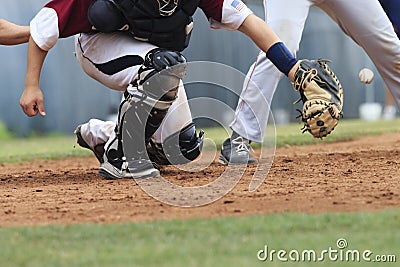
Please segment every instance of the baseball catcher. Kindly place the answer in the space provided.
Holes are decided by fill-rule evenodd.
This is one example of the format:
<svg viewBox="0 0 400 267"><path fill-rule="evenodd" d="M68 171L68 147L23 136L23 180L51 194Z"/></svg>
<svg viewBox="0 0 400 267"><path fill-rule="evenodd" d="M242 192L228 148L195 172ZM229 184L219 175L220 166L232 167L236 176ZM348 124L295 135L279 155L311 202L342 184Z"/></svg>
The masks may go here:
<svg viewBox="0 0 400 267"><path fill-rule="evenodd" d="M338 123L339 119L343 116L342 112L343 102L343 90L341 85L336 76L326 63L326 60L302 60L295 74L294 87L300 94L300 99L303 103L300 117L304 123L303 132L309 131L315 138L323 138L332 132Z"/></svg>

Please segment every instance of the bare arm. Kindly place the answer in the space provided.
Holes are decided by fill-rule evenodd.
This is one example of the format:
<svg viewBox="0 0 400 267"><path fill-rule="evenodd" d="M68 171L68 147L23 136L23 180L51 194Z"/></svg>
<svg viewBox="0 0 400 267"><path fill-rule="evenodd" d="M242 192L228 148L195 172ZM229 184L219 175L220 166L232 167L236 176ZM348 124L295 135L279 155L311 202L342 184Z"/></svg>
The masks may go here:
<svg viewBox="0 0 400 267"><path fill-rule="evenodd" d="M238 30L250 37L254 42L261 50L265 52L274 44L281 41L279 37L272 30L263 20L251 13L244 21Z"/></svg>
<svg viewBox="0 0 400 267"><path fill-rule="evenodd" d="M20 105L26 115L30 116L34 116L39 113L42 117L46 115L44 108L44 97L39 85L40 81L40 76L43 64L45 59L47 55L47 51L45 51L38 47L32 38L30 38L28 48L28 60L27 67L25 84L25 88L23 93L20 99Z"/></svg>
<svg viewBox="0 0 400 267"><path fill-rule="evenodd" d="M30 34L29 27L30 26L23 26L15 24L3 19L0 19L0 44L3 45L15 45L28 42Z"/></svg>
<svg viewBox="0 0 400 267"><path fill-rule="evenodd" d="M276 35L274 31L261 19L255 15L251 13L244 21L238 30L240 31L252 39L255 44L264 52L268 51L271 46L278 42L281 42L280 38ZM291 70L288 76L293 83L294 79L294 74L299 64L298 62Z"/></svg>

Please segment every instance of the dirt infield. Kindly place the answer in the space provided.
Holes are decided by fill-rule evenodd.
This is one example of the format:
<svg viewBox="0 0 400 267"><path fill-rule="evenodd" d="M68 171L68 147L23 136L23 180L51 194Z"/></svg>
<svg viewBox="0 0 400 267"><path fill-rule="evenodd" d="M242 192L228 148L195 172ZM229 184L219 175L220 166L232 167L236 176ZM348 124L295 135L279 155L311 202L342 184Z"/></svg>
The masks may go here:
<svg viewBox="0 0 400 267"><path fill-rule="evenodd" d="M244 176L233 190L224 197L209 205L193 208L180 208L161 203L148 195L131 179L112 181L105 180L96 174L98 165L94 158L73 158L57 161L37 161L20 164L0 164L0 183L1 187L0 200L0 226L35 225L85 223L105 223L184 218L201 218L221 216L241 216L249 214L260 214L291 211L312 213L342 211L376 210L395 207L400 207L400 132L354 141L298 147L287 147L277 149L273 164L269 173L261 187L254 194L248 191L249 183L255 167L249 167ZM224 171L225 167L215 163L203 171L185 173L172 167L164 168L161 174L170 181L183 186L205 184L215 179Z"/></svg>

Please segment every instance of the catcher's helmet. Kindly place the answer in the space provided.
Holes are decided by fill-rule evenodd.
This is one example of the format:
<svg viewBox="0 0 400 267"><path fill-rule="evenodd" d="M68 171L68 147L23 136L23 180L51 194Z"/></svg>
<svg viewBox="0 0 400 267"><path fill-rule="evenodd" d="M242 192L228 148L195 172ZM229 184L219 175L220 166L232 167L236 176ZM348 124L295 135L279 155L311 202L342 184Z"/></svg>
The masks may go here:
<svg viewBox="0 0 400 267"><path fill-rule="evenodd" d="M113 1L105 0L98 0L93 2L88 11L88 18L90 22L94 28L102 32L112 32L123 29L128 24L125 18Z"/></svg>

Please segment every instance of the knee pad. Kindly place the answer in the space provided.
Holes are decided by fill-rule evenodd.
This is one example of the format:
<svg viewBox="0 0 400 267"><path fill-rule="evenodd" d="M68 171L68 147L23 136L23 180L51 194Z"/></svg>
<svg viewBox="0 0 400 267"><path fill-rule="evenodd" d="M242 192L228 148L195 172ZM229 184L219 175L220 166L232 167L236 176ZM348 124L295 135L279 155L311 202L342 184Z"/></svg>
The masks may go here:
<svg viewBox="0 0 400 267"><path fill-rule="evenodd" d="M179 134L179 149L182 154L187 160L192 161L196 159L200 154L203 146L204 136L204 132L200 131L198 138L196 132L195 124L192 122L187 126L182 129ZM173 135L171 138L167 138L164 143L168 149L175 145L173 141Z"/></svg>
<svg viewBox="0 0 400 267"><path fill-rule="evenodd" d="M165 117L168 110L159 110L152 107L141 101L134 101L131 97L127 97L120 105L117 124L115 129L116 137L111 143L106 152L108 160L115 158L114 162L115 162L123 157L128 161L141 160L147 160L148 156L146 152L146 147L149 142L151 137L159 127Z"/></svg>
<svg viewBox="0 0 400 267"><path fill-rule="evenodd" d="M176 98L180 82L186 74L186 69L187 65L186 60L181 53L158 48L157 48L150 51L146 56L143 64L138 72L138 78L133 83L133 87L136 88L139 93L139 98L143 98L145 102L154 107L161 110L164 109L168 109ZM137 93L133 93L134 97Z"/></svg>
<svg viewBox="0 0 400 267"><path fill-rule="evenodd" d="M162 145L161 144L157 144L151 141L147 149L150 160L159 165L184 164L194 160L200 155L202 150L204 138L204 132L200 131L197 137L195 125L194 123L190 123L180 131L166 138Z"/></svg>
<svg viewBox="0 0 400 267"><path fill-rule="evenodd" d="M161 49L154 49L147 54L144 62L138 73L138 77L131 86L135 89L132 93L127 91L124 92L125 100L120 104L117 129L116 129L118 140L118 148L123 147L123 153L126 158L145 158L146 147L151 137L159 127L176 97L181 80L185 74L186 66L186 62L183 56L179 53Z"/></svg>
<svg viewBox="0 0 400 267"><path fill-rule="evenodd" d="M123 15L112 1L106 0L95 0L91 5L88 10L88 20L96 30L106 33L112 32L123 29L129 27L127 21Z"/></svg>

